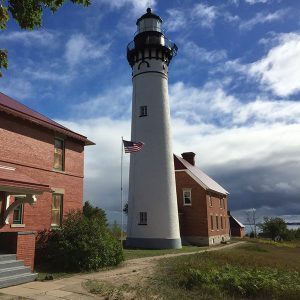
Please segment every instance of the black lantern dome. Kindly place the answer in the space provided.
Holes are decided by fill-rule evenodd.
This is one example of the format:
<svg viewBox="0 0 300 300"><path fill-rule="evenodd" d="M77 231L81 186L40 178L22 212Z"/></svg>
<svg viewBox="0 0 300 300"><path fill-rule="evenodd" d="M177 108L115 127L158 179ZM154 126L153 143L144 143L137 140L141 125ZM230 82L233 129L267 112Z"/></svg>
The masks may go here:
<svg viewBox="0 0 300 300"><path fill-rule="evenodd" d="M146 58L151 59L160 59L164 60L168 65L172 58L172 57L176 55L178 49L175 43L172 42L165 37L161 28L162 20L159 16L153 13L152 12L151 8L148 8L146 13L139 18L136 23L137 27L137 31L134 38L132 42L128 44L127 49L127 58L129 63L131 67L137 62ZM153 50L155 51L153 56Z"/></svg>

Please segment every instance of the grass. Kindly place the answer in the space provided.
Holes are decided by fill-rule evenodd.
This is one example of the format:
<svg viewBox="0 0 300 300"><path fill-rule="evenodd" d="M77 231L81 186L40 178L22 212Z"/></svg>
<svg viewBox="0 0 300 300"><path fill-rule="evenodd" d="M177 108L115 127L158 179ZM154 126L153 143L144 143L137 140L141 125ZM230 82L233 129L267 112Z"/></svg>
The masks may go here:
<svg viewBox="0 0 300 300"><path fill-rule="evenodd" d="M184 246L180 249L173 249L155 250L135 249L124 249L125 260L128 260L137 258L150 257L163 255L170 254L184 253L195 252L209 248L207 247L188 246Z"/></svg>
<svg viewBox="0 0 300 300"><path fill-rule="evenodd" d="M90 292L103 296L107 299L223 299L231 300L236 299L300 299L300 243L275 243L252 239L246 244L239 245L234 248L224 249L217 251L200 253L172 258L161 259L155 270L155 274L136 284L123 284L118 286L94 280L86 282L86 287ZM138 257L144 254L144 250L137 250ZM158 252L154 251L153 256Z"/></svg>
<svg viewBox="0 0 300 300"><path fill-rule="evenodd" d="M300 262L299 247L284 246L280 247L271 243L263 243L254 241L245 245L241 245L231 249L226 249L215 252L208 252L182 257L168 259L162 260L157 272L157 276L153 283L159 286L163 286L164 293L161 295L161 299L170 299L179 294L184 299L264 299L300 299Z"/></svg>

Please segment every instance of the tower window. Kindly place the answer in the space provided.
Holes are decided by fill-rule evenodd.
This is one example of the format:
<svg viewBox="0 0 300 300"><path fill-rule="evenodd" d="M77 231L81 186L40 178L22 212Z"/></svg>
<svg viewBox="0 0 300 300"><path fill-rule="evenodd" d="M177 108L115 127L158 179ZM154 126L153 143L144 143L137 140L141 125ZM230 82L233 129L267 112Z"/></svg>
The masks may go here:
<svg viewBox="0 0 300 300"><path fill-rule="evenodd" d="M183 202L185 206L190 206L192 205L191 196L191 189L183 189Z"/></svg>
<svg viewBox="0 0 300 300"><path fill-rule="evenodd" d="M140 117L144 117L148 115L147 110L147 106L140 106Z"/></svg>
<svg viewBox="0 0 300 300"><path fill-rule="evenodd" d="M139 225L147 225L147 212L140 212Z"/></svg>

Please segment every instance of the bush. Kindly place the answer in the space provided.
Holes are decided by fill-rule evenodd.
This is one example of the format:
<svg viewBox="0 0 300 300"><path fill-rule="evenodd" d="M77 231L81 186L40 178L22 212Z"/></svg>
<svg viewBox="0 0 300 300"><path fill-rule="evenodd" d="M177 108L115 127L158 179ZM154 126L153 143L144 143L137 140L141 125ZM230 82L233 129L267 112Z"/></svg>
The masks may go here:
<svg viewBox="0 0 300 300"><path fill-rule="evenodd" d="M80 211L71 211L66 217L61 228L47 233L47 237L44 254L47 256L49 262L54 266L65 271L87 271L96 270L103 267L117 265L124 259L121 245L111 234L106 224L105 214L99 213L101 210L88 209L89 213L88 216Z"/></svg>

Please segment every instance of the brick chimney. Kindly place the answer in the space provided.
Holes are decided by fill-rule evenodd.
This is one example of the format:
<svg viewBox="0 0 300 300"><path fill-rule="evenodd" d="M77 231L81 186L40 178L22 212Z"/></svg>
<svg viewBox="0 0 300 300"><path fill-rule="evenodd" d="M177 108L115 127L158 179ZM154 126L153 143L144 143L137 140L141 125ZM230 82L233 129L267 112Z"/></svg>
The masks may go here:
<svg viewBox="0 0 300 300"><path fill-rule="evenodd" d="M192 165L194 166L195 164L195 155L197 155L193 152L185 152L181 154L182 158L188 162Z"/></svg>

